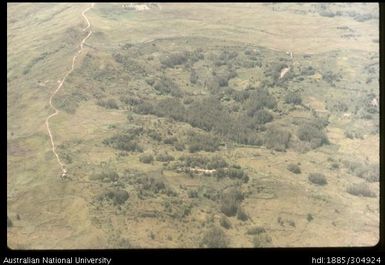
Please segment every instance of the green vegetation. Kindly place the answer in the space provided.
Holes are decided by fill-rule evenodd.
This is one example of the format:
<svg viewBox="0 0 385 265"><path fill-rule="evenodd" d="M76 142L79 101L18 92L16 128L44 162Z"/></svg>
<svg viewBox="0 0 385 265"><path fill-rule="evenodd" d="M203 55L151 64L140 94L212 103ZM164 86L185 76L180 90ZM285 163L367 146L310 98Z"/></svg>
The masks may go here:
<svg viewBox="0 0 385 265"><path fill-rule="evenodd" d="M311 183L322 186L327 184L327 180L325 176L323 174L319 173L313 173L309 174L308 178Z"/></svg>
<svg viewBox="0 0 385 265"><path fill-rule="evenodd" d="M267 232L266 231L264 227L256 226L251 228L250 227L247 231L247 234L250 235L254 235L259 234Z"/></svg>
<svg viewBox="0 0 385 265"><path fill-rule="evenodd" d="M247 214L242 207L238 207L237 212L237 219L243 221L247 221L249 218Z"/></svg>
<svg viewBox="0 0 385 265"><path fill-rule="evenodd" d="M285 96L285 102L289 104L299 105L302 104L302 100L301 96L298 93L290 92Z"/></svg>
<svg viewBox="0 0 385 265"><path fill-rule="evenodd" d="M175 158L173 156L166 153L160 153L162 154L158 154L155 158L156 161L165 162L173 161Z"/></svg>
<svg viewBox="0 0 385 265"><path fill-rule="evenodd" d="M299 166L295 164L289 164L287 167L287 169L291 172L295 174L300 174L301 172L301 170Z"/></svg>
<svg viewBox="0 0 385 265"><path fill-rule="evenodd" d="M143 148L135 141L137 135L133 132L126 132L125 134L117 135L111 137L104 140L103 142L104 144L116 149L125 151L134 152L143 152ZM137 131L135 132L140 132L138 131Z"/></svg>
<svg viewBox="0 0 385 265"><path fill-rule="evenodd" d="M312 124L305 124L303 125L302 125L298 128L297 133L298 138L302 141L308 142L311 144L312 148L316 148L322 145L330 143L326 135L319 126L316 126Z"/></svg>
<svg viewBox="0 0 385 265"><path fill-rule="evenodd" d="M111 190L103 193L99 195L97 199L100 201L101 200L105 200L110 201L115 205L119 205L123 204L128 200L129 196L128 192L124 190L118 189L114 190Z"/></svg>
<svg viewBox="0 0 385 265"><path fill-rule="evenodd" d="M223 228L228 229L230 229L232 226L230 221L229 218L225 217L227 216L222 216L220 220L220 224Z"/></svg>
<svg viewBox="0 0 385 265"><path fill-rule="evenodd" d="M380 165L376 164L367 165L363 163L355 161L344 161L345 166L351 174L364 179L368 182L378 182L379 180L379 166Z"/></svg>
<svg viewBox="0 0 385 265"><path fill-rule="evenodd" d="M287 149L289 141L291 137L291 136L290 132L284 130L284 129L275 128L271 128L267 130L267 131L264 138L264 143L267 148L276 150L277 151L284 151Z"/></svg>
<svg viewBox="0 0 385 265"><path fill-rule="evenodd" d="M272 242L272 238L265 232L261 232L263 233L259 233L253 237L253 246L256 248L264 247L268 247L271 246Z"/></svg>
<svg viewBox="0 0 385 265"><path fill-rule="evenodd" d="M90 176L90 180L95 180L105 182L115 182L119 180L119 176L118 173L110 169L103 169L101 173L93 175Z"/></svg>
<svg viewBox="0 0 385 265"><path fill-rule="evenodd" d="M104 99L99 99L96 104L100 106L104 107L108 109L119 109L118 105L115 99L110 99L102 100Z"/></svg>
<svg viewBox="0 0 385 265"><path fill-rule="evenodd" d="M153 162L154 160L154 159L153 155L149 154L144 154L140 156L139 159L140 162L148 164Z"/></svg>
<svg viewBox="0 0 385 265"><path fill-rule="evenodd" d="M229 217L237 215L238 210L242 201L244 200L244 196L242 192L239 190L235 188L234 188L229 191L225 192L222 196L221 201L221 210L225 215ZM241 217L243 217L243 212L241 212Z"/></svg>
<svg viewBox="0 0 385 265"><path fill-rule="evenodd" d="M7 228L10 227L14 226L13 225L13 223L9 217L7 215Z"/></svg>
<svg viewBox="0 0 385 265"><path fill-rule="evenodd" d="M371 197L376 197L376 194L371 190L367 184L363 183L358 183L360 184L353 184L348 187L347 190L348 193L356 196Z"/></svg>
<svg viewBox="0 0 385 265"><path fill-rule="evenodd" d="M210 248L224 248L228 247L229 243L229 240L224 232L221 228L217 227L212 227L214 228L209 229L204 235L200 243L201 247Z"/></svg>

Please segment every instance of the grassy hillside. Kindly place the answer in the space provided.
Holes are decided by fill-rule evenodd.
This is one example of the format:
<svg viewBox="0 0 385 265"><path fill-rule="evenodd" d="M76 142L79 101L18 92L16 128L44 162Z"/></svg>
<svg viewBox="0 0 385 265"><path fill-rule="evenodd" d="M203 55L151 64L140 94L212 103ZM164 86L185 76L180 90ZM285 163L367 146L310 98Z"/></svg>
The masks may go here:
<svg viewBox="0 0 385 265"><path fill-rule="evenodd" d="M44 121L53 111L49 108L49 97L71 64L72 59L86 33L81 30L87 25L80 14L89 4L8 4L8 94L7 164L8 216L13 223L8 229L8 245L15 249L90 248L251 247L364 246L377 244L379 224L379 107L378 5L368 4L153 4L143 11L120 4L101 4L86 12L93 32L62 88L52 102L61 112L50 121L59 155L68 169L68 180L59 181L60 169L51 148Z"/></svg>

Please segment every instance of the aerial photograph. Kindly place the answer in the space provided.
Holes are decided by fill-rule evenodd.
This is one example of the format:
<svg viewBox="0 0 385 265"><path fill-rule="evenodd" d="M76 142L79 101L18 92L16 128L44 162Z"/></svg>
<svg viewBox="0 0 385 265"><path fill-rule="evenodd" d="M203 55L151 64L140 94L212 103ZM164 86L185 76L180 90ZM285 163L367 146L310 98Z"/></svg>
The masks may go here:
<svg viewBox="0 0 385 265"><path fill-rule="evenodd" d="M7 3L7 202L7 247L15 250L263 248L356 247L375 246L379 241L380 216L379 209L379 3L175 3L137 2L31 3Z"/></svg>

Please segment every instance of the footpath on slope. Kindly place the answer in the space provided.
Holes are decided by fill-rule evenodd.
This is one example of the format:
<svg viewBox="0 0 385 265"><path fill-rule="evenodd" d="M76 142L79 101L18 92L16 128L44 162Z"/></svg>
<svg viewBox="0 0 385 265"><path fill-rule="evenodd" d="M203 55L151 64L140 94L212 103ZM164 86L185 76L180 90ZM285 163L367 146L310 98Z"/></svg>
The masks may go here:
<svg viewBox="0 0 385 265"><path fill-rule="evenodd" d="M82 40L80 44L80 48L77 53L73 56L71 68L68 72L66 72L62 80L60 81L58 86L51 96L50 95L49 104L50 106L55 112L48 116L45 122L50 139L52 148L52 151L56 157L57 161L61 168L62 172L61 179L64 179L67 175L67 170L64 163L63 163L55 149L55 144L52 133L50 128L49 121L52 117L56 116L59 112L59 110L52 104L52 100L53 98L59 91L63 85L67 77L73 72L75 63L78 56L83 50L83 46L86 40L91 36L92 32L90 29L86 37ZM94 7L94 3L92 3L91 6L86 8L81 14L87 22L87 26L82 30L85 31L89 29L91 25L85 13L89 10Z"/></svg>

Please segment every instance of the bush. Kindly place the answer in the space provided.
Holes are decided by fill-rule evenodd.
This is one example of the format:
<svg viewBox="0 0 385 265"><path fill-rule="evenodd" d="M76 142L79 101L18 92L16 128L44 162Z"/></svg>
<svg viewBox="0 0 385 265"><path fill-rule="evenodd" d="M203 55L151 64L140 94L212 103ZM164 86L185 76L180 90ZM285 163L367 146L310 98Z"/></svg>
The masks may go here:
<svg viewBox="0 0 385 265"><path fill-rule="evenodd" d="M226 169L220 168L218 168L216 172L216 176L219 178L228 177L234 179L239 179L245 181L243 182L247 182L249 178L247 174L241 169L240 168L236 168L233 166L231 167Z"/></svg>
<svg viewBox="0 0 385 265"><path fill-rule="evenodd" d="M307 215L307 221L310 222L314 219L313 215L309 213Z"/></svg>
<svg viewBox="0 0 385 265"><path fill-rule="evenodd" d="M329 111L336 112L347 112L348 110L349 109L347 104L343 102L339 101L335 102L331 101L328 101L326 107Z"/></svg>
<svg viewBox="0 0 385 265"><path fill-rule="evenodd" d="M203 150L209 152L213 152L218 150L219 146L219 140L217 137L213 136L210 134L193 133L188 137L189 145L189 151L192 153L197 152Z"/></svg>
<svg viewBox="0 0 385 265"><path fill-rule="evenodd" d="M143 100L139 98L136 98L128 96L122 96L118 99L120 99L120 101L127 105L136 106L143 103Z"/></svg>
<svg viewBox="0 0 385 265"><path fill-rule="evenodd" d="M289 164L287 167L288 170L295 174L300 174L301 172L301 170L299 166L295 164Z"/></svg>
<svg viewBox="0 0 385 265"><path fill-rule="evenodd" d="M221 210L225 215L229 217L234 216L236 215L241 202L244 198L244 196L242 192L237 189L234 188L227 192L222 195L221 202Z"/></svg>
<svg viewBox="0 0 385 265"><path fill-rule="evenodd" d="M186 110L184 106L180 101L179 99L175 98L169 98L161 100L160 100L155 104L154 109L154 114L161 117L168 117L173 119L177 121L185 121L186 117Z"/></svg>
<svg viewBox="0 0 385 265"><path fill-rule="evenodd" d="M253 120L258 124L264 124L272 121L273 120L273 116L266 110L262 109L257 111L253 114L254 119Z"/></svg>
<svg viewBox="0 0 385 265"><path fill-rule="evenodd" d="M362 163L353 161L344 161L345 166L347 167L350 173L356 176L364 179L369 182L378 182L379 180L379 165L377 164L370 165L366 165Z"/></svg>
<svg viewBox="0 0 385 265"><path fill-rule="evenodd" d="M310 142L312 146L312 148L316 148L324 144L328 144L330 142L329 141L325 133L321 129L317 127L312 124L306 124L302 125L298 128L297 133L298 138L302 141Z"/></svg>
<svg viewBox="0 0 385 265"><path fill-rule="evenodd" d="M213 227L205 233L201 241L201 245L202 247L211 248L224 248L228 247L229 241L226 236L223 230L218 227Z"/></svg>
<svg viewBox="0 0 385 265"><path fill-rule="evenodd" d="M136 131L132 133L127 133L120 135L116 135L106 139L102 142L105 144L119 150L135 152L141 152L143 151L142 147L138 145L136 141L134 139L139 131Z"/></svg>
<svg viewBox="0 0 385 265"><path fill-rule="evenodd" d="M154 114L155 110L154 111L154 107L152 103L148 101L146 101L141 104L135 106L134 108L134 112L141 114L147 115L148 114Z"/></svg>
<svg viewBox="0 0 385 265"><path fill-rule="evenodd" d="M186 63L188 58L187 59L188 53L186 52L176 52L168 55L162 56L160 58L160 63L167 67L172 67Z"/></svg>
<svg viewBox="0 0 385 265"><path fill-rule="evenodd" d="M226 216L222 216L220 220L220 225L226 229L230 229L232 226L230 221Z"/></svg>
<svg viewBox="0 0 385 265"><path fill-rule="evenodd" d="M116 182L119 178L119 177L118 173L110 169L106 169L101 172L101 173L94 175L93 175L89 178L92 180L97 180L105 182Z"/></svg>
<svg viewBox="0 0 385 265"><path fill-rule="evenodd" d="M154 160L153 155L149 154L144 154L139 157L139 161L143 163L147 163L148 164L153 162Z"/></svg>
<svg viewBox="0 0 385 265"><path fill-rule="evenodd" d="M96 104L100 106L104 107L108 109L119 109L118 105L115 99L111 99L105 100L99 99Z"/></svg>
<svg viewBox="0 0 385 265"><path fill-rule="evenodd" d="M319 173L311 173L308 177L309 181L313 183L313 184L320 185L325 185L327 184L327 180L325 176L323 174Z"/></svg>
<svg viewBox="0 0 385 265"><path fill-rule="evenodd" d="M247 105L246 110L247 108L247 113L249 116L253 116L256 111L261 109L265 107L269 109L274 109L272 108L276 107L277 103L275 99L269 92L267 89L260 89L256 90L250 91Z"/></svg>
<svg viewBox="0 0 385 265"><path fill-rule="evenodd" d="M376 194L370 189L368 185L364 183L359 183L361 184L353 184L347 188L347 192L350 194L357 196L372 197L376 197Z"/></svg>
<svg viewBox="0 0 385 265"><path fill-rule="evenodd" d="M325 10L323 10L319 12L319 15L325 17L334 17L335 15L333 12Z"/></svg>
<svg viewBox="0 0 385 265"><path fill-rule="evenodd" d="M288 104L300 105L302 103L302 99L301 97L298 93L290 92L285 96L285 102Z"/></svg>
<svg viewBox="0 0 385 265"><path fill-rule="evenodd" d="M158 161L165 162L173 161L174 159L174 157L166 153L164 154L159 154L156 156L156 160Z"/></svg>
<svg viewBox="0 0 385 265"><path fill-rule="evenodd" d="M129 195L127 191L123 190L111 190L99 196L99 199L104 199L104 198L108 199L112 201L114 205L120 205L124 203L129 197Z"/></svg>
<svg viewBox="0 0 385 265"><path fill-rule="evenodd" d="M7 216L7 228L10 227L14 226L13 225L13 224L10 218Z"/></svg>
<svg viewBox="0 0 385 265"><path fill-rule="evenodd" d="M266 232L265 228L258 226L250 228L247 230L247 234L252 235L254 235L264 233Z"/></svg>
<svg viewBox="0 0 385 265"><path fill-rule="evenodd" d="M152 139L159 142L162 140L161 134L158 132L154 130L148 130L147 133L148 136Z"/></svg>
<svg viewBox="0 0 385 265"><path fill-rule="evenodd" d="M238 207L237 214L237 219L243 221L247 221L249 217L248 216L247 214L242 207Z"/></svg>
<svg viewBox="0 0 385 265"><path fill-rule="evenodd" d="M191 198L198 198L198 192L195 190L188 190L188 197Z"/></svg>
<svg viewBox="0 0 385 265"><path fill-rule="evenodd" d="M173 136L174 137L169 137L164 139L163 142L164 144L168 144L172 145L176 143L177 142L177 138Z"/></svg>
<svg viewBox="0 0 385 265"><path fill-rule="evenodd" d="M137 180L136 183L140 185L140 190L142 193L145 192L149 192L158 194L159 193L168 193L172 192L171 190L167 188L165 183L162 180L156 179L152 177L145 176Z"/></svg>
<svg viewBox="0 0 385 265"><path fill-rule="evenodd" d="M198 76L195 70L193 68L190 73L190 81L192 84L196 84L198 80Z"/></svg>
<svg viewBox="0 0 385 265"><path fill-rule="evenodd" d="M267 148L276 150L277 151L285 151L288 146L289 141L291 137L291 133L282 129L272 128L270 128L266 133L264 139L264 143Z"/></svg>
<svg viewBox="0 0 385 265"><path fill-rule="evenodd" d="M180 97L182 96L182 92L176 83L175 83L170 79L164 76L162 76L160 80L156 81L154 85L154 89L161 93L162 95L167 94L165 95L169 94L175 97Z"/></svg>
<svg viewBox="0 0 385 265"><path fill-rule="evenodd" d="M264 232L265 233L260 233L254 236L253 239L253 245L255 248L262 247L266 247L271 245L272 241L271 237L266 233Z"/></svg>
<svg viewBox="0 0 385 265"><path fill-rule="evenodd" d="M224 168L228 166L228 163L221 157L217 155L216 155L212 157L207 161L206 168L209 169L217 169Z"/></svg>

